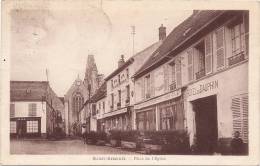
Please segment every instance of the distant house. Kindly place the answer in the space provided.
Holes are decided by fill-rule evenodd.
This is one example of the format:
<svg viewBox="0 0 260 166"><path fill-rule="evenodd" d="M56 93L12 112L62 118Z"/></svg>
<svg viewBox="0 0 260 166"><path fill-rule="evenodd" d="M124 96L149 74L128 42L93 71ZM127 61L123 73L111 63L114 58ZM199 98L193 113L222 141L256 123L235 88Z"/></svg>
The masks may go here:
<svg viewBox="0 0 260 166"><path fill-rule="evenodd" d="M11 81L10 84L10 132L11 136L30 137L46 137L54 134L56 127L60 128L64 131L65 128L64 123L64 106L62 102L59 98L51 88L48 82L44 81Z"/></svg>

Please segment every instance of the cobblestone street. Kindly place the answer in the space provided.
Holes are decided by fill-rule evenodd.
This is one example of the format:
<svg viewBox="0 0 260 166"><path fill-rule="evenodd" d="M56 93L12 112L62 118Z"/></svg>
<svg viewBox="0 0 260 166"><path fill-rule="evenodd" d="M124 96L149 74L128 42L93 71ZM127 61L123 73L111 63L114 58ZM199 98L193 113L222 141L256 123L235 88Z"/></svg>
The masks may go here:
<svg viewBox="0 0 260 166"><path fill-rule="evenodd" d="M106 146L86 145L85 143L85 146L81 140L66 140L58 141L38 140L11 140L10 145L10 153L13 154L136 154L136 153L117 148L110 147Z"/></svg>

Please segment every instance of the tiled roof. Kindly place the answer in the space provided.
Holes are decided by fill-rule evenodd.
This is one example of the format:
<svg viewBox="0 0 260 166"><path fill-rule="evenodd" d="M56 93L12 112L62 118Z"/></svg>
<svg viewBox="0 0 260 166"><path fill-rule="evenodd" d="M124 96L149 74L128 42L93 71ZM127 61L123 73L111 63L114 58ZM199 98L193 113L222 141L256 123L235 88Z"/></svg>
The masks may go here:
<svg viewBox="0 0 260 166"><path fill-rule="evenodd" d="M47 91L48 83L47 81L10 81L10 100L13 101L41 101L43 96L45 96Z"/></svg>
<svg viewBox="0 0 260 166"><path fill-rule="evenodd" d="M104 82L96 92L91 98L91 100L90 98L91 102L95 102L105 97L106 95L106 82Z"/></svg>
<svg viewBox="0 0 260 166"><path fill-rule="evenodd" d="M171 31L171 32L166 38L163 42L162 44L152 55L136 73L135 73L134 77L137 78L141 76L151 67L157 64L162 58L166 57L169 53L177 48L181 45L188 39L194 35L202 28L206 25L212 20L213 20L225 12L226 11L220 10L207 10L203 11L203 10L197 13L192 15L185 20Z"/></svg>

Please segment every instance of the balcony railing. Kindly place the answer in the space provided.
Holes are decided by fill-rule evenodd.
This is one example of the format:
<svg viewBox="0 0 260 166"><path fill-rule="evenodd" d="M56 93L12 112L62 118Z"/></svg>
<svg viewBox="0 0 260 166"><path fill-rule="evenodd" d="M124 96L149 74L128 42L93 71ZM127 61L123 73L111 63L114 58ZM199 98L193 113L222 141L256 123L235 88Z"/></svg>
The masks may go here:
<svg viewBox="0 0 260 166"><path fill-rule="evenodd" d="M177 88L176 83L176 81L173 81L172 84L169 85L169 87L170 91L175 90Z"/></svg>
<svg viewBox="0 0 260 166"><path fill-rule="evenodd" d="M244 60L245 60L244 52L243 51L233 56L228 58L228 62L229 66L236 64Z"/></svg>
<svg viewBox="0 0 260 166"><path fill-rule="evenodd" d="M196 79L199 79L205 76L205 69L203 69L201 70L194 75L196 75Z"/></svg>

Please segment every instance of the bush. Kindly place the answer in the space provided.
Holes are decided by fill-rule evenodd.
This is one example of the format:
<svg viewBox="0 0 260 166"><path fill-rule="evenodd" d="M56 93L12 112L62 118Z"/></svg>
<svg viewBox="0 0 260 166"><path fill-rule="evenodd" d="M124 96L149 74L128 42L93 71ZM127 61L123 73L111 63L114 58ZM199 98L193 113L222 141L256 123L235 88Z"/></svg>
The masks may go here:
<svg viewBox="0 0 260 166"><path fill-rule="evenodd" d="M148 140L146 141L144 141L144 143L156 145L160 145L162 146L162 150L164 153L179 154L186 154L190 152L189 139L187 132L182 130L175 130L173 131L145 131L144 134L144 138Z"/></svg>
<svg viewBox="0 0 260 166"><path fill-rule="evenodd" d="M139 135L139 131L135 130L130 130L128 131L122 131L120 132L120 136L122 141L134 142L138 142L137 141Z"/></svg>

